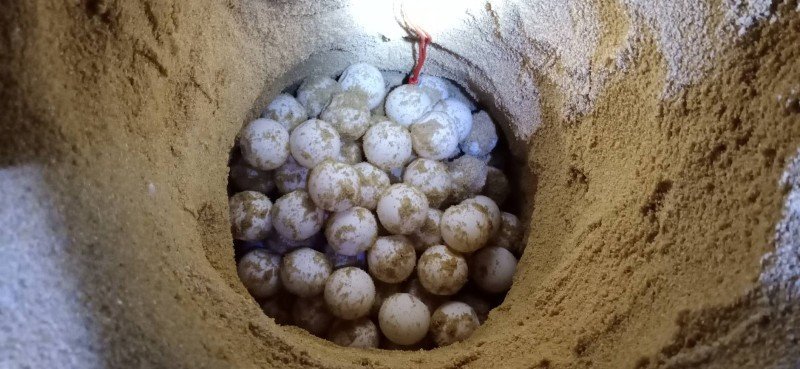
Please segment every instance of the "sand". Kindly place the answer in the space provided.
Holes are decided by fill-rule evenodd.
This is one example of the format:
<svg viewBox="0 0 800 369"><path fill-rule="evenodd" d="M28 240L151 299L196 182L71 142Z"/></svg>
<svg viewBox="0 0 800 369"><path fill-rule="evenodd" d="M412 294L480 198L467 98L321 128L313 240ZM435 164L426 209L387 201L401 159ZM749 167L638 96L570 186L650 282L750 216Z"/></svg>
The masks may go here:
<svg viewBox="0 0 800 369"><path fill-rule="evenodd" d="M470 8L470 15L451 31L435 35L426 71L461 82L493 113L514 151L523 223L529 225L526 250L508 298L467 341L427 352L342 349L293 327L279 327L261 311L237 279L228 224L226 189L228 156L239 128L284 87L311 73L336 74L351 62L366 61L386 70L409 70L413 62L409 44L398 35L362 29L342 2L181 2L87 0L71 2L19 2L0 5L0 229L0 314L2 366L61 367L325 367L444 367L597 368L792 367L800 360L800 313L797 158L800 141L800 48L800 15L796 1L767 7L761 2L731 1L669 5L635 1L491 2Z"/></svg>

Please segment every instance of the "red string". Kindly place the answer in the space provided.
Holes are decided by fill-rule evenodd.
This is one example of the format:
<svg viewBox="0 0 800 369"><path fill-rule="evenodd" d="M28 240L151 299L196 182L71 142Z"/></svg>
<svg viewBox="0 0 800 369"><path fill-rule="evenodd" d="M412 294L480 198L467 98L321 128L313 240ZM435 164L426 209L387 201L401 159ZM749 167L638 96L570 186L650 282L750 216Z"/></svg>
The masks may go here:
<svg viewBox="0 0 800 369"><path fill-rule="evenodd" d="M427 53L427 47L431 40L430 35L418 26L412 26L419 39L419 49L418 58L416 64L407 83L416 85L418 82L420 73L423 66L425 62Z"/></svg>

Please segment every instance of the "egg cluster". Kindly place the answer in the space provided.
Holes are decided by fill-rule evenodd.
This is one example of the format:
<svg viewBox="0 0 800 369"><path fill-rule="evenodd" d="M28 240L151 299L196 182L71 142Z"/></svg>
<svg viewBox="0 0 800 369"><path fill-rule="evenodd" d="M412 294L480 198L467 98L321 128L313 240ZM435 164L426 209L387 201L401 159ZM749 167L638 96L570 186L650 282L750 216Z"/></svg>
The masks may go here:
<svg viewBox="0 0 800 369"><path fill-rule="evenodd" d="M307 77L293 96L284 92L268 104L261 117L242 127L230 171L232 195L229 200L232 235L236 241L239 277L252 296L260 302L264 312L281 324L293 324L342 346L409 349L447 345L466 339L484 322L490 309L498 304L511 285L521 247L522 228L517 216L501 209L510 193L508 179L502 170L504 154L495 151L498 141L495 124L486 112L477 110L475 105L455 84L439 77L423 76L418 85L404 84L400 73L382 72L368 64L360 63L349 66L337 80L324 75Z"/></svg>

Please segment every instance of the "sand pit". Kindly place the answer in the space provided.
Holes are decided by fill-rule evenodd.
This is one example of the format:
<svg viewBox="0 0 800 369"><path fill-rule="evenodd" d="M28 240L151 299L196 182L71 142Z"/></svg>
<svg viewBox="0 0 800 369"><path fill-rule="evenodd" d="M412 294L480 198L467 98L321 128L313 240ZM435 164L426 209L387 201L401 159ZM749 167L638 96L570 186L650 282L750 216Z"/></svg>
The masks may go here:
<svg viewBox="0 0 800 369"><path fill-rule="evenodd" d="M571 1L566 3L506 1L470 2L467 16L435 37L426 71L463 84L497 119L515 154L522 217L528 224L527 246L508 297L469 340L440 349L415 352L343 349L295 328L280 327L264 315L239 282L234 267L226 197L227 159L237 131L281 90L313 72L335 75L355 61L369 62L384 70L409 71L413 63L410 42L398 34L358 22L356 7L344 1L295 3L276 1L164 3L145 1L88 0L65 3L0 4L0 112L0 205L0 288L1 366L62 367L438 367L649 368L796 367L800 358L799 224L800 68L800 14L797 2L727 1L677 5L652 5L635 1Z"/></svg>

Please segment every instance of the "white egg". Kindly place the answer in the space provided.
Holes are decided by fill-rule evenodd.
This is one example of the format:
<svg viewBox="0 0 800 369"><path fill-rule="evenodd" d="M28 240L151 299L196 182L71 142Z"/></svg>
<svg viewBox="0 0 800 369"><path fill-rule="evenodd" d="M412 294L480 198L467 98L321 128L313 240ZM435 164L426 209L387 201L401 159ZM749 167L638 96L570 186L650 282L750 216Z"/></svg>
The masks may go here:
<svg viewBox="0 0 800 369"><path fill-rule="evenodd" d="M351 165L355 165L363 162L363 154L361 146L358 142L352 141L344 141L341 148L340 155L340 161Z"/></svg>
<svg viewBox="0 0 800 369"><path fill-rule="evenodd" d="M296 93L297 100L306 108L307 115L312 118L319 116L323 109L329 104L334 93L341 91L341 87L337 81L327 76L313 75L306 78L299 87Z"/></svg>
<svg viewBox="0 0 800 369"><path fill-rule="evenodd" d="M238 160L230 166L230 180L239 191L255 191L267 194L275 187L275 182L273 178L273 171L262 171L248 164L243 160Z"/></svg>
<svg viewBox="0 0 800 369"><path fill-rule="evenodd" d="M297 190L305 190L307 185L307 180L309 169L301 165L290 155L286 162L281 166L274 170L273 175L273 179L279 191L284 194Z"/></svg>
<svg viewBox="0 0 800 369"><path fill-rule="evenodd" d="M361 137L365 132L369 126L370 118L370 111L367 105L366 97L362 94L352 91L347 91L334 94L330 103L320 114L320 119L329 123L338 131L342 139L347 140L355 140Z"/></svg>
<svg viewBox="0 0 800 369"><path fill-rule="evenodd" d="M485 184L481 194L487 196L493 200L499 205L503 204L507 198L510 192L510 185L508 179L501 170L491 166L487 166L487 175Z"/></svg>
<svg viewBox="0 0 800 369"><path fill-rule="evenodd" d="M505 212L501 212L501 225L500 230L495 238L494 245L500 247L507 249L513 252L520 252L521 248L520 246L522 235L519 219L515 215Z"/></svg>
<svg viewBox="0 0 800 369"><path fill-rule="evenodd" d="M478 250L487 243L491 235L491 221L488 212L478 205L474 203L463 203L449 208L444 212L441 221L440 228L443 239L446 245L459 252L468 253Z"/></svg>
<svg viewBox="0 0 800 369"><path fill-rule="evenodd" d="M357 348L377 348L380 342L380 337L378 329L372 321L368 318L360 318L353 320L337 320L332 326L328 335L328 339L339 346Z"/></svg>
<svg viewBox="0 0 800 369"><path fill-rule="evenodd" d="M398 283L403 281L413 273L416 262L416 254L412 243L406 236L389 236L379 237L368 251L367 256L368 269L371 275L378 280L387 283Z"/></svg>
<svg viewBox="0 0 800 369"><path fill-rule="evenodd" d="M363 162L353 166L359 177L359 197L358 204L362 207L372 210L376 208L380 194L390 185L390 181L388 175L383 171L369 163Z"/></svg>
<svg viewBox="0 0 800 369"><path fill-rule="evenodd" d="M272 207L272 203L266 195L253 191L243 191L232 196L229 200L229 207L231 223L231 227L234 239L246 241L254 241L266 238L272 226L272 221L270 215L270 211Z"/></svg>
<svg viewBox="0 0 800 369"><path fill-rule="evenodd" d="M418 84L425 92L430 98L433 103L435 103L443 99L447 99L449 97L449 93L446 80L440 77L433 76L427 75L422 75L419 79Z"/></svg>
<svg viewBox="0 0 800 369"><path fill-rule="evenodd" d="M292 316L294 324L304 329L314 335L322 337L326 335L334 319L330 312L328 311L324 301L317 296L301 298L295 300L292 309Z"/></svg>
<svg viewBox="0 0 800 369"><path fill-rule="evenodd" d="M467 339L480 325L479 319L475 311L468 305L462 302L452 301L443 304L433 312L431 319L430 331L437 346L444 346Z"/></svg>
<svg viewBox="0 0 800 369"><path fill-rule="evenodd" d="M474 293L470 292L461 292L455 299L462 302L470 306L476 314L481 325L488 319L488 315L492 307L487 299Z"/></svg>
<svg viewBox="0 0 800 369"><path fill-rule="evenodd" d="M352 267L347 267L337 270L332 274L325 285L324 292L324 298L327 305L332 314L340 318L349 320L363 317L369 314L371 308L376 294L375 287L371 277L364 271L358 268Z"/></svg>
<svg viewBox="0 0 800 369"><path fill-rule="evenodd" d="M489 115L484 111L480 111L473 115L473 120L472 129L469 134L459 145L462 151L466 154L474 156L483 156L489 154L495 147L498 141L498 138L495 125Z"/></svg>
<svg viewBox="0 0 800 369"><path fill-rule="evenodd" d="M425 221L422 226L415 231L409 236L417 252L421 253L431 246L443 243L442 242L440 227L441 218L443 213L440 209L430 208L427 211Z"/></svg>
<svg viewBox="0 0 800 369"><path fill-rule="evenodd" d="M366 95L369 109L377 107L386 94L384 79L380 71L373 66L366 63L357 63L351 65L343 72L338 81L344 91L356 91Z"/></svg>
<svg viewBox="0 0 800 369"><path fill-rule="evenodd" d="M412 140L409 131L404 127L398 124L388 121L383 121L372 126L368 129L363 138L363 148L365 156L370 163L382 170L387 171L391 169L404 166L408 161L412 154Z"/></svg>
<svg viewBox="0 0 800 369"><path fill-rule="evenodd" d="M397 344L404 345L410 345L418 342L424 338L428 331L430 323L430 312L424 303L417 298L407 293L397 293L387 298L384 302L379 312L379 323L380 329L389 340Z"/></svg>
<svg viewBox="0 0 800 369"><path fill-rule="evenodd" d="M307 239L320 231L323 225L325 215L324 210L316 206L307 192L302 190L296 190L280 197L276 201L272 211L272 216L275 229L280 235L291 240L299 241Z"/></svg>
<svg viewBox="0 0 800 369"><path fill-rule="evenodd" d="M376 211L381 224L390 232L394 234L410 234L423 225L425 221L429 205L425 195L420 191L414 187L404 184L393 184L383 192L377 204Z"/></svg>
<svg viewBox="0 0 800 369"><path fill-rule="evenodd" d="M325 255L320 252L307 248L301 248L286 254L283 258L280 270L281 281L285 289L296 296L303 297L311 297L322 293L325 287L326 281L331 274L332 268Z"/></svg>
<svg viewBox="0 0 800 369"><path fill-rule="evenodd" d="M411 162L405 169L403 175L403 182L415 187L424 193L429 202L429 206L433 208L439 208L449 197L452 185L450 175L446 165L438 161L424 158L420 158Z"/></svg>
<svg viewBox="0 0 800 369"><path fill-rule="evenodd" d="M434 111L440 111L445 113L452 118L459 142L460 142L467 138L472 129L473 121L472 113L467 105L454 98L450 98L439 101L432 109Z"/></svg>
<svg viewBox="0 0 800 369"><path fill-rule="evenodd" d="M248 253L240 259L237 269L238 275L243 284L253 297L257 299L263 299L271 296L277 293L280 287L279 270L281 259L279 255L272 254L262 249L257 249Z"/></svg>
<svg viewBox="0 0 800 369"><path fill-rule="evenodd" d="M455 130L453 121L446 113L438 111L434 111L426 114L412 125L410 129L413 149L420 157L436 160L446 159L458 146L458 138Z"/></svg>
<svg viewBox="0 0 800 369"><path fill-rule="evenodd" d="M462 203L474 203L482 207L485 211L489 217L490 221L490 231L493 236L500 231L502 224L501 212L498 206L493 200L486 196L479 195L472 198L466 200Z"/></svg>
<svg viewBox="0 0 800 369"><path fill-rule="evenodd" d="M459 202L479 194L484 188L488 171L486 163L479 159L469 155L464 155L447 164L452 183L450 201Z"/></svg>
<svg viewBox="0 0 800 369"><path fill-rule="evenodd" d="M416 121L432 108L433 102L427 94L417 85L406 84L393 89L386 98L385 107L386 116L390 118L395 122L404 126L409 126Z"/></svg>
<svg viewBox="0 0 800 369"><path fill-rule="evenodd" d="M274 120L261 118L253 121L243 127L240 136L240 141L242 155L246 162L256 168L262 170L272 170L283 164L286 160L289 154L289 134L286 128Z"/></svg>
<svg viewBox="0 0 800 369"><path fill-rule="evenodd" d="M287 325L292 324L292 309L295 298L293 295L282 292L277 295L273 296L261 302L260 306L265 315L275 320L275 323L282 325Z"/></svg>
<svg viewBox="0 0 800 369"><path fill-rule="evenodd" d="M436 245L430 247L424 251L420 257L417 268L417 277L426 290L433 294L443 296L453 295L459 291L467 281L468 277L468 267L466 259L462 256L443 245Z"/></svg>
<svg viewBox="0 0 800 369"><path fill-rule="evenodd" d="M316 119L311 119L301 124L292 131L289 141L289 145L293 158L301 165L310 169L322 162L326 160L338 160L340 154L342 142L339 134L333 126L326 122Z"/></svg>
<svg viewBox="0 0 800 369"><path fill-rule="evenodd" d="M286 128L287 131L291 131L298 125L308 119L308 114L305 107L292 96L288 94L282 93L277 96L274 100L270 102L264 111L261 117L276 121Z"/></svg>
<svg viewBox="0 0 800 369"><path fill-rule="evenodd" d="M493 246L482 249L471 256L470 263L470 273L473 281L483 290L490 293L500 293L506 291L511 287L516 269L517 261L511 252L504 248Z"/></svg>
<svg viewBox="0 0 800 369"><path fill-rule="evenodd" d="M334 212L347 210L356 204L359 198L359 177L353 166L343 163L331 161L325 161L312 169L309 174L308 183L308 190L312 199L317 206L323 209Z"/></svg>
<svg viewBox="0 0 800 369"><path fill-rule="evenodd" d="M377 222L374 216L368 209L361 207L352 207L352 208L339 212L333 214L326 225L325 234L329 244L339 254L349 256L353 256L368 249L376 241L378 231Z"/></svg>

